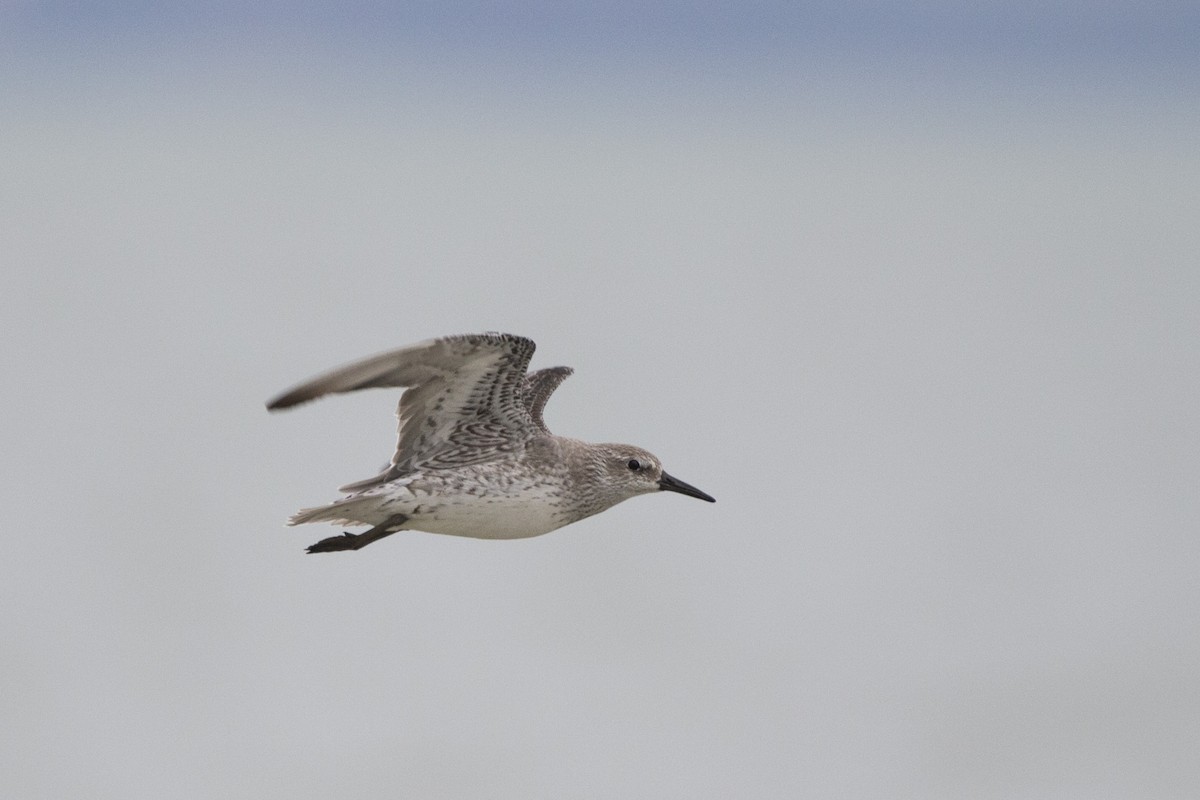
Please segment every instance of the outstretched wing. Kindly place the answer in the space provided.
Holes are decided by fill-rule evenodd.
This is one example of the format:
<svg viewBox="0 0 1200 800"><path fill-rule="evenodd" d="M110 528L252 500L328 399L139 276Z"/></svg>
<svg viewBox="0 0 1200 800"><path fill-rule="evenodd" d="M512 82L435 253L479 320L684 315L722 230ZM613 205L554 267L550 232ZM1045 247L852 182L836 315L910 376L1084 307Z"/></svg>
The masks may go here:
<svg viewBox="0 0 1200 800"><path fill-rule="evenodd" d="M571 367L553 367L530 372L525 376L524 391L524 399L530 417L533 423L541 432L550 433L543 419L544 408L550 396L563 381L574 372Z"/></svg>
<svg viewBox="0 0 1200 800"><path fill-rule="evenodd" d="M517 448L540 431L524 399L526 370L536 345L529 339L509 334L489 333L438 338L368 358L332 371L296 387L268 403L269 411L291 407L325 395L379 387L406 387L398 407L399 428L397 450L385 475L397 476L417 466L457 466L491 460L499 454Z"/></svg>

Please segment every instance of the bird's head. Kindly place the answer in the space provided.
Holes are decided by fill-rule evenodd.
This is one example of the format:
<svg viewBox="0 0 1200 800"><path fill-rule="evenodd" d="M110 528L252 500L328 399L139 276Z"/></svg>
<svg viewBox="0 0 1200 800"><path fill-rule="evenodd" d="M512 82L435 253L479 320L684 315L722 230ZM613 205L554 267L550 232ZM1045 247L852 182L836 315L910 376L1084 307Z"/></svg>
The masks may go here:
<svg viewBox="0 0 1200 800"><path fill-rule="evenodd" d="M621 444L606 444L600 446L599 452L601 472L606 486L614 504L628 498L657 491L671 491L715 503L715 498L689 484L674 478L663 470L660 460L648 451L634 446Z"/></svg>

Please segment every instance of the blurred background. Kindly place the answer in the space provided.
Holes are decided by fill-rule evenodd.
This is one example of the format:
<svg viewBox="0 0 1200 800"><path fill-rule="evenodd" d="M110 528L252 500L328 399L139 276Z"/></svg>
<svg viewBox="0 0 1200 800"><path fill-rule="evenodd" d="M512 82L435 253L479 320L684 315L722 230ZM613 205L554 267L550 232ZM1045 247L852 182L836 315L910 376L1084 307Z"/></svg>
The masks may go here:
<svg viewBox="0 0 1200 800"><path fill-rule="evenodd" d="M614 3L4 3L0 8L0 337L5 555L0 562L0 793L13 798L533 798L1193 798L1200 795L1200 416L1200 149L1200 12L1192 2L1014 2ZM392 452L395 392L359 393L268 416L265 399L335 364L433 336L487 330L527 334L540 344L533 366L575 366L546 414L558 434L643 445L719 503L654 495L538 539L498 543L410 533L355 553L307 556L303 548L335 529L283 527L295 509L336 499L335 486L372 475Z"/></svg>

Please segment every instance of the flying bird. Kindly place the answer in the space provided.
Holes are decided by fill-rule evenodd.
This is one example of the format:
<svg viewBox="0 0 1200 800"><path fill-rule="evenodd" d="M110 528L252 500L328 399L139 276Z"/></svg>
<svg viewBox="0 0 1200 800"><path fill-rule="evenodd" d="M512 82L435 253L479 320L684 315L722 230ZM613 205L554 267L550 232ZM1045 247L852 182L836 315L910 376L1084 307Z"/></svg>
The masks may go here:
<svg viewBox="0 0 1200 800"><path fill-rule="evenodd" d="M546 401L573 369L556 367L526 372L536 346L531 339L509 334L483 333L433 339L351 363L292 388L267 404L268 411L286 409L326 395L370 388L404 388L398 407L398 442L392 459L382 474L340 487L345 496L325 506L303 509L288 520L290 525L324 521L341 526L370 525L369 530L326 538L306 549L310 553L357 550L402 529L486 539L515 539L541 535L603 511L631 497L665 490L712 502L715 498L665 472L658 458L641 448L623 444L593 444L552 434L542 420Z"/></svg>

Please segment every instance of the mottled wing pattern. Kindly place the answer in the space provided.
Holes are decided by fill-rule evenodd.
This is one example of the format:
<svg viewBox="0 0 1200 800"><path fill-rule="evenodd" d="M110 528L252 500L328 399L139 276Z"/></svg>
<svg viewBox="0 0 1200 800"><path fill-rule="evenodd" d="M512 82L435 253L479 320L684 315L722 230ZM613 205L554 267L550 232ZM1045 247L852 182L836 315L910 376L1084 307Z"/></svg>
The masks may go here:
<svg viewBox="0 0 1200 800"><path fill-rule="evenodd" d="M490 460L500 453L513 450L538 431L524 400L525 373L536 345L529 339L508 334L489 333L446 337L377 355L338 369L292 389L267 405L272 410L290 407L324 395L377 387L407 387L401 398L397 413L399 424L397 449L386 475L396 476L417 466L457 466Z"/></svg>
<svg viewBox="0 0 1200 800"><path fill-rule="evenodd" d="M436 340L459 366L405 390L398 407L399 437L393 465L405 469L417 464L427 466L458 466L490 460L500 453L514 450L536 432L522 396L526 371L536 345L529 339L506 334L481 334Z"/></svg>
<svg viewBox="0 0 1200 800"><path fill-rule="evenodd" d="M524 400L533 424L542 432L550 433L543 419L544 408L550 396L565 379L573 373L573 369L569 367L554 367L539 370L529 373L525 377L524 392Z"/></svg>

